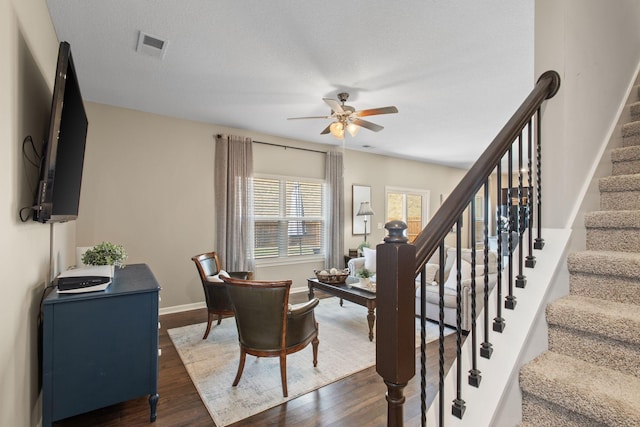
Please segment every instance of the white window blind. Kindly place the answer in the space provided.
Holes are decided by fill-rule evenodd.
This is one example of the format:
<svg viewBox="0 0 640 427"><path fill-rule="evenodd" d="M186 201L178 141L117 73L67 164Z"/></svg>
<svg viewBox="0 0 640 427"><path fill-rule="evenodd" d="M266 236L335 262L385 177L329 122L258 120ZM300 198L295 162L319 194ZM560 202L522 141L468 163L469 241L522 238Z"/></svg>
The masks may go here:
<svg viewBox="0 0 640 427"><path fill-rule="evenodd" d="M255 259L283 258L314 255L324 255L324 237L325 233L324 204L324 186L322 182L305 181L301 179L270 177L254 177L255 247Z"/></svg>

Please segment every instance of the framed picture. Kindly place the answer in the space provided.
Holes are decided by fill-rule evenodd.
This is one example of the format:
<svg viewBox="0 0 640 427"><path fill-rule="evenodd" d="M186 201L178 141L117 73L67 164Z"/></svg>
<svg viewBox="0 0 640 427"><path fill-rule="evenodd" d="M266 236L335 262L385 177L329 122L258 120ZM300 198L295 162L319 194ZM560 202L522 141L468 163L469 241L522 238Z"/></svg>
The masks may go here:
<svg viewBox="0 0 640 427"><path fill-rule="evenodd" d="M354 184L352 187L352 235L364 235L365 231L365 225L364 216L356 216L362 202L367 202L371 203L371 187L367 185L358 185ZM367 235L370 231L370 220L367 223Z"/></svg>

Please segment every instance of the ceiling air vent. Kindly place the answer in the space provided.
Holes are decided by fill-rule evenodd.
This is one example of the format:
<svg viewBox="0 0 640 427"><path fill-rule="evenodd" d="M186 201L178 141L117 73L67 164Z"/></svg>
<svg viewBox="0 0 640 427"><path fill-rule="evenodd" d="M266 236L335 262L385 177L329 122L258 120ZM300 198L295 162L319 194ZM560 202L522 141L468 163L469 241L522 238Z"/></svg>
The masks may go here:
<svg viewBox="0 0 640 427"><path fill-rule="evenodd" d="M140 31L137 46L137 52L145 54L151 56L159 58L163 58L168 42L167 40L163 40Z"/></svg>

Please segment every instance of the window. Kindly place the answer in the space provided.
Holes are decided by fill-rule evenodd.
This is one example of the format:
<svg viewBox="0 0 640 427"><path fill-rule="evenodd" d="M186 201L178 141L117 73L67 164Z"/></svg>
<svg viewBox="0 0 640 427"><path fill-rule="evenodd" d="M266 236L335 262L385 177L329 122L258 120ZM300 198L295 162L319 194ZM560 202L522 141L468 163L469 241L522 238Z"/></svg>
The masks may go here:
<svg viewBox="0 0 640 427"><path fill-rule="evenodd" d="M386 221L400 220L406 223L408 227L406 231L406 235L411 243L422 230L428 220L428 205L429 191L387 187L386 190Z"/></svg>
<svg viewBox="0 0 640 427"><path fill-rule="evenodd" d="M323 182L310 179L299 179L288 177L256 176L254 180L255 246L255 260L273 260L286 258L289 262L294 257L324 256L324 251L325 220L324 216L325 192Z"/></svg>

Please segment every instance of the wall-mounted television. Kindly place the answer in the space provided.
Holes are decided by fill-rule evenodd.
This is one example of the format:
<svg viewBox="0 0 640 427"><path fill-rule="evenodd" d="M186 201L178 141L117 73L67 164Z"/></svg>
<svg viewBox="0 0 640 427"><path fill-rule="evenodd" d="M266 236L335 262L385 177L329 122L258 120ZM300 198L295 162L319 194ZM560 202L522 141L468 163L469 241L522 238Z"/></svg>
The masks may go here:
<svg viewBox="0 0 640 427"><path fill-rule="evenodd" d="M60 42L48 132L48 136L45 142L44 153L40 170L40 180L34 206L34 220L42 223L53 222L62 222L77 219L79 204L88 123L69 43Z"/></svg>

